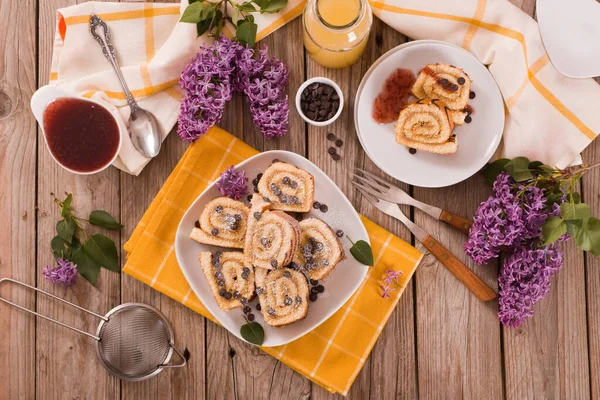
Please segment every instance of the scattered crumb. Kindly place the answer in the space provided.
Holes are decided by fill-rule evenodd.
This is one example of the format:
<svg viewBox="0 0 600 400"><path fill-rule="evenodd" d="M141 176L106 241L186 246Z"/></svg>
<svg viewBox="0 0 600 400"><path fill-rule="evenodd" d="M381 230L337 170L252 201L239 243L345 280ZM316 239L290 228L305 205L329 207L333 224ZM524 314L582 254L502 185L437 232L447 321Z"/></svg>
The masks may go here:
<svg viewBox="0 0 600 400"><path fill-rule="evenodd" d="M54 192L50 192L50 195L53 196L54 196Z"/></svg>
<svg viewBox="0 0 600 400"><path fill-rule="evenodd" d="M236 355L236 350L231 347L230 346L229 352L229 356L230 358L234 358Z"/></svg>
<svg viewBox="0 0 600 400"><path fill-rule="evenodd" d="M23 215L21 216L21 220L26 220L27 216L27 212L25 211Z"/></svg>

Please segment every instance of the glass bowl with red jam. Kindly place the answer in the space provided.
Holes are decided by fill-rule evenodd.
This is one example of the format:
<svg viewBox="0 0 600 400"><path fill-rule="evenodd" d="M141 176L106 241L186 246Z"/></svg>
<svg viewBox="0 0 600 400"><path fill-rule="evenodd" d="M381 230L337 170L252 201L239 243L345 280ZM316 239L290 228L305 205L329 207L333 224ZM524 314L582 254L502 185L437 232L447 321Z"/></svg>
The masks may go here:
<svg viewBox="0 0 600 400"><path fill-rule="evenodd" d="M37 91L32 98L31 103L32 110L42 129L49 152L57 163L67 170L77 174L91 174L99 172L111 165L118 155L121 146L122 138L121 127L112 113L104 106L92 100L82 98L54 87L46 86Z"/></svg>

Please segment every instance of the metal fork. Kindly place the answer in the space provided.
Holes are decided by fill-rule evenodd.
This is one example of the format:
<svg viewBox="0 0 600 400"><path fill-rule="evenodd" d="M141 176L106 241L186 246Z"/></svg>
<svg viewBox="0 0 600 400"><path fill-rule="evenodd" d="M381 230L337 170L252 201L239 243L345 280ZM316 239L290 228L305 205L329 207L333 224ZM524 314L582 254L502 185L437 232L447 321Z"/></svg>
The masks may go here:
<svg viewBox="0 0 600 400"><path fill-rule="evenodd" d="M381 211L401 221L430 252L458 279L479 299L484 302L491 301L497 297L495 291L486 284L478 277L464 264L445 248L434 238L422 228L406 217L397 204L379 199L358 186L358 189L365 198L372 204Z"/></svg>
<svg viewBox="0 0 600 400"><path fill-rule="evenodd" d="M454 228L466 233L468 233L472 225L472 221L437 207L432 206L421 202L412 197L402 189L380 178L373 174L359 168L356 168L357 173L353 176L355 180L351 182L361 188L370 194L376 197L393 203L409 205L420 209L431 216L450 225Z"/></svg>

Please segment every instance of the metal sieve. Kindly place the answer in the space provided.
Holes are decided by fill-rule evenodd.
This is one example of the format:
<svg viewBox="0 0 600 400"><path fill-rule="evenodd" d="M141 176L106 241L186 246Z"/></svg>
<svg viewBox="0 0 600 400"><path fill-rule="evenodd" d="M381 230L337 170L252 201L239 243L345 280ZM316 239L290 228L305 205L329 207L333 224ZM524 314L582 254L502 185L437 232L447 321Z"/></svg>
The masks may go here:
<svg viewBox="0 0 600 400"><path fill-rule="evenodd" d="M174 333L165 316L158 310L148 305L140 303L128 303L117 306L111 310L104 316L100 315L46 292L21 282L8 278L0 279L0 285L5 282L10 282L25 287L53 298L101 319L95 335L53 319L11 302L0 296L0 300L20 309L88 336L96 340L96 348L99 360L107 371L118 378L129 381L138 381L147 379L157 374L165 368L173 368L185 366L187 362L185 357L174 345ZM174 351L179 355L182 361L178 364L168 364Z"/></svg>

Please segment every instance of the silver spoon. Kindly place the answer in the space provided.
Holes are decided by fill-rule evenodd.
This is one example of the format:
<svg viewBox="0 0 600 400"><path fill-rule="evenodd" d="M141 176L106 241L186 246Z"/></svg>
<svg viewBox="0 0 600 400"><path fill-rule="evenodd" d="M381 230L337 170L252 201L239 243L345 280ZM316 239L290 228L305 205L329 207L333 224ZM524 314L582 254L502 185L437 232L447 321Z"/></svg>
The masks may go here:
<svg viewBox="0 0 600 400"><path fill-rule="evenodd" d="M162 137L162 131L155 116L150 112L140 108L128 87L116 59L114 48L110 39L108 26L101 18L92 13L90 20L90 31L93 36L100 45L104 55L111 64L114 70L117 75L131 111L129 122L128 132L131 140L137 150L143 155L149 158L152 158L158 155L161 145ZM98 34L95 29L99 26L104 30L102 35Z"/></svg>

